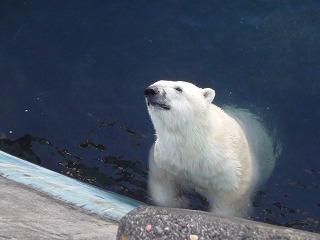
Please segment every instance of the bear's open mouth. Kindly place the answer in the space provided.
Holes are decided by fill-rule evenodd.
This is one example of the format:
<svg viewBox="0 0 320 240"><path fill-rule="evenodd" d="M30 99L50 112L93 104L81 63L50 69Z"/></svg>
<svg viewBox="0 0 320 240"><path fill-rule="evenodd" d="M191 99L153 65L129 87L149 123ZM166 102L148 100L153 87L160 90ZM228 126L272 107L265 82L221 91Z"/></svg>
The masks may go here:
<svg viewBox="0 0 320 240"><path fill-rule="evenodd" d="M163 103L160 103L152 101L153 102L149 101L148 101L147 105L150 106L150 105L154 107L159 109L170 110L170 106Z"/></svg>

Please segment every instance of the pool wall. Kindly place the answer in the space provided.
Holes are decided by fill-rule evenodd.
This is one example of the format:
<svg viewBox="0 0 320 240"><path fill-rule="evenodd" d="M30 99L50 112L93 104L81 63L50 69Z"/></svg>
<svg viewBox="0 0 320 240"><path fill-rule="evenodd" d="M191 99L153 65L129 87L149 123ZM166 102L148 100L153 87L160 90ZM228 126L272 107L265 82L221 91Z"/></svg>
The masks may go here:
<svg viewBox="0 0 320 240"><path fill-rule="evenodd" d="M55 198L82 208L90 212L94 213L112 220L119 221L122 217L135 208L144 204L140 202L108 191L103 190L91 185L79 181L31 163L1 151L0 152L0 175L8 179L21 183L41 192L45 193Z"/></svg>

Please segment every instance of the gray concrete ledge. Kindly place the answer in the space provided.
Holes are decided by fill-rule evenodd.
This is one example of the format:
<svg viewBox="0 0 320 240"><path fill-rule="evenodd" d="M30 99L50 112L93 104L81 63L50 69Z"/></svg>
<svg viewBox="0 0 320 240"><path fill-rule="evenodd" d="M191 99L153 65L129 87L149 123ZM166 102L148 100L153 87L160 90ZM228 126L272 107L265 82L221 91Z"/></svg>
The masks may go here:
<svg viewBox="0 0 320 240"><path fill-rule="evenodd" d="M115 221L104 219L95 214L91 214L78 207L53 198L47 195L32 189L22 184L14 182L0 176L0 239L14 239L33 240L42 239L46 240L69 239L74 239L78 240L83 239L115 239L117 231L118 225Z"/></svg>
<svg viewBox="0 0 320 240"><path fill-rule="evenodd" d="M143 206L135 209L130 212L124 217L120 221L117 238L118 240L147 239L188 239L192 240L211 239L228 239L232 240L241 239L288 239L292 240L305 239L320 239L320 235L303 231L266 224L238 218L219 217L205 212L195 211L183 209L172 209L147 206Z"/></svg>
<svg viewBox="0 0 320 240"><path fill-rule="evenodd" d="M101 189L50 170L23 160L1 151L0 152L0 175L8 179L25 185L40 192L44 193L54 198L82 208L89 212L97 214L108 219L119 221L123 216L136 207L144 203L142 203L129 198L109 191L105 191Z"/></svg>
<svg viewBox="0 0 320 240"><path fill-rule="evenodd" d="M115 239L120 218L133 209L143 203L134 200L90 185L76 180L60 174L23 160L1 151L0 153L0 239L101 239Z"/></svg>

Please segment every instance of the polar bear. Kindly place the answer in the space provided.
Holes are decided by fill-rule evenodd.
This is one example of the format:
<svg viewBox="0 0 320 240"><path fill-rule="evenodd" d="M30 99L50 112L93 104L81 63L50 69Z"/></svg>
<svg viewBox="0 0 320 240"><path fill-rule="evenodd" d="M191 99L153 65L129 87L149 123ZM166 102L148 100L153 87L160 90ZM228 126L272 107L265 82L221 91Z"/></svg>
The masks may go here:
<svg viewBox="0 0 320 240"><path fill-rule="evenodd" d="M149 163L149 172L148 189L154 202L158 205L168 207L187 207L188 202L180 195L183 189L192 188L209 200L211 213L226 216L248 217L251 204L251 199L254 189L270 175L274 168L276 157L273 150L273 141L256 116L243 109L229 108L224 110L211 103L215 96L215 91L210 88L200 88L190 83L182 81L171 81L161 80L147 87L144 92L148 111L156 132L156 140L150 150Z"/></svg>

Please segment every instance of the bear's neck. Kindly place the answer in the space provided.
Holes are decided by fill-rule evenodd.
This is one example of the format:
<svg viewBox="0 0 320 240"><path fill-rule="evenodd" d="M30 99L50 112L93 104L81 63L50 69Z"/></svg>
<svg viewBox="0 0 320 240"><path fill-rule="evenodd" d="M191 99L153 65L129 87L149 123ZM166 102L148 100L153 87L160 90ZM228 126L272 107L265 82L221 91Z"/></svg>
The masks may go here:
<svg viewBox="0 0 320 240"><path fill-rule="evenodd" d="M215 128L214 123L212 116L207 116L196 122L187 120L182 124L174 126L167 126L163 124L155 125L156 131L157 141L162 147L167 148L181 149L182 150L187 149L191 149L194 151L201 151L208 143L208 139L212 134Z"/></svg>

